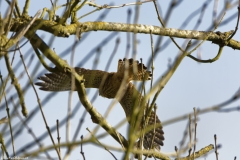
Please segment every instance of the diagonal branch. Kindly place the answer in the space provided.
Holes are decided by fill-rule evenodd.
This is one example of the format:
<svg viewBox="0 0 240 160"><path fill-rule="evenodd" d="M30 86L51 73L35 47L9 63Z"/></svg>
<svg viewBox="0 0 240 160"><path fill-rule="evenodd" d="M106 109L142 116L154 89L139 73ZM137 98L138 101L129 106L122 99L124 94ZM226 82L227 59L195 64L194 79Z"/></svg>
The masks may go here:
<svg viewBox="0 0 240 160"><path fill-rule="evenodd" d="M85 108L99 125L100 125L114 138L119 142L121 142L126 148L128 145L128 144L127 140L110 125L92 105L88 99L86 94L84 84L82 83L83 81L82 77L79 76L75 71L71 69L71 67L67 65L67 63L60 58L56 53L52 51L42 39L35 34L31 39L29 39L32 45L39 48L45 56L55 64L58 68L59 69L68 73L69 73L70 76L72 73L77 80L76 84L77 83L79 83L78 88L78 92L79 98L81 102ZM66 69L67 67L67 71Z"/></svg>

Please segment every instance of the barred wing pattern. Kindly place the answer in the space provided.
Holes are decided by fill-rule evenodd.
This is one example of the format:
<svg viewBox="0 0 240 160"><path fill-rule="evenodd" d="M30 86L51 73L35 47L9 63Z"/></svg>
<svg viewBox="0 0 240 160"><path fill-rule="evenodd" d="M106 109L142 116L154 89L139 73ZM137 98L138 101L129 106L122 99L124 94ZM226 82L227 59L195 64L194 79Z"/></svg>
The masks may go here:
<svg viewBox="0 0 240 160"><path fill-rule="evenodd" d="M34 83L39 86L41 87L39 89L46 91L67 91L71 90L71 84L72 80L71 79L66 73L62 72L57 72L55 73L48 73L41 77L38 77L38 79L43 81L45 82L40 82ZM98 70L91 70L82 68L74 67L75 71L80 75L81 75L85 76L83 78L85 79L84 84L86 88L99 88L101 82L104 75L108 75L109 73L104 71ZM76 88L77 87L73 86L73 90L76 90Z"/></svg>
<svg viewBox="0 0 240 160"><path fill-rule="evenodd" d="M143 97L137 90L131 82L133 80L142 81L146 80L150 80L152 75L150 71L148 71L144 64L138 62L131 59L118 60L118 67L117 72L107 72L99 70L92 70L81 68L75 68L75 71L85 79L84 83L86 88L99 88L99 94L104 97L109 98L116 98L117 93L119 90L123 82L124 84L124 88L122 97L118 98L119 101L125 112L127 118L129 122L131 117L135 100L137 98L138 103L142 102ZM37 78L43 81L35 84L41 87L39 89L46 91L66 91L71 90L71 79L66 73L62 72L58 72L56 73L49 73L44 76ZM159 118L152 112L149 119L148 126L156 124L160 124L160 127L154 129L156 131L152 130L146 133L144 137L144 142L143 144L145 149L150 149L152 140L154 138L152 147L160 149L160 146L163 146L164 134ZM72 86L72 90L76 90L76 86ZM123 74L127 72L127 77Z"/></svg>

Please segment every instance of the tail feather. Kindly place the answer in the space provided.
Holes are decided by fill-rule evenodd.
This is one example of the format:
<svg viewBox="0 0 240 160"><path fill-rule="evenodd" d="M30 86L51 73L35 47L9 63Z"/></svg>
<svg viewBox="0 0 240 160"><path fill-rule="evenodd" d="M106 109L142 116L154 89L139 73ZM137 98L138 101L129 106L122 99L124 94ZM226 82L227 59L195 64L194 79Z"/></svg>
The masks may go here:
<svg viewBox="0 0 240 160"><path fill-rule="evenodd" d="M161 148L159 147L164 145L163 140L164 142L164 133L161 124L161 122L156 114L152 111L149 118L148 122L147 127L150 126L158 125L158 127L149 131L150 132L145 133L143 144L145 149L151 149L151 147L154 148L159 149ZM129 123L133 112L133 107L135 104L135 99L137 98L139 103L143 98L143 97L137 90L134 85L130 82L125 93L119 102L122 106L125 112L127 118ZM142 120L141 126L143 126L144 121ZM153 143L151 146L152 141L153 139Z"/></svg>
<svg viewBox="0 0 240 160"><path fill-rule="evenodd" d="M156 148L156 147L160 149L159 145L162 146L165 144L163 143L164 139L165 139L163 135L164 135L164 133L162 129L162 126L155 128L155 133L154 130L152 130L146 133L144 137L145 141L144 142L144 148L149 149L151 149L151 146ZM161 123L157 115L156 116L155 118L155 114L152 110L148 123L148 126L153 126L157 124L161 124ZM152 138L153 140L153 144L151 144L152 142Z"/></svg>

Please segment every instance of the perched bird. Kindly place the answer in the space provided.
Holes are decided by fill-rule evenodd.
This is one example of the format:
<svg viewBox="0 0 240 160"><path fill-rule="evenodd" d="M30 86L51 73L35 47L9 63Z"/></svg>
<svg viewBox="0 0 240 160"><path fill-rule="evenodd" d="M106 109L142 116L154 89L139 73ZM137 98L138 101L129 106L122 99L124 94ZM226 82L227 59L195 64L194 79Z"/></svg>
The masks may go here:
<svg viewBox="0 0 240 160"><path fill-rule="evenodd" d="M136 61L132 59L125 59L121 60L121 58L118 62L117 72L109 72L98 70L89 70L89 69L74 67L75 71L80 75L83 75L85 88L98 88L101 96L108 98L116 98L124 109L128 122L130 122L133 111L134 105L137 105L138 109L141 105L143 98L140 92L136 89L134 85L131 81L140 81L151 80L152 76L151 72L147 71L147 67L143 64ZM40 89L46 91L62 91L77 90L76 86L72 86L71 79L66 73L62 72L57 72L53 73L49 73L44 76L37 78L43 82L34 83L40 87ZM145 149L149 149L154 148L160 150L160 146L163 146L164 134L160 120L152 110L147 126L158 124L158 127L144 134L144 138L143 145ZM140 127L144 128L143 127L144 120L142 116L142 119Z"/></svg>

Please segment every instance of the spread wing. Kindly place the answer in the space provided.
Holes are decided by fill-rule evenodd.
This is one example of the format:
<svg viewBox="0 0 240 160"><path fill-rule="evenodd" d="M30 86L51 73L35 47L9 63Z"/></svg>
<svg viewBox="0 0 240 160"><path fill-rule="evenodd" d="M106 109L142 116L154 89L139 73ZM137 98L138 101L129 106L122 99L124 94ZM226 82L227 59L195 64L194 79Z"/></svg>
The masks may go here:
<svg viewBox="0 0 240 160"><path fill-rule="evenodd" d="M110 73L104 71L98 70L90 70L82 68L75 68L76 72L84 77L85 81L84 83L86 88L99 88L99 93L103 96L109 98L114 98L119 89L124 78L123 78L125 73L128 72L127 79L127 84L123 94L119 101L123 108L125 112L126 116L129 122L133 109L134 104L136 99L138 103L142 101L143 97L141 95L130 81L133 80L141 81L146 80L150 80L152 75L150 71L147 71L147 68L141 63L132 59L122 59L124 60L119 60L118 65L118 71ZM71 90L71 86L72 82L71 78L64 72L59 72L55 73L49 73L44 76L37 78L43 81L35 84L39 86L41 90L50 91L64 91ZM146 133L144 137L144 145L143 143L145 149L150 149L152 140L153 140L153 147L159 149L160 149L160 146L163 146L164 134L160 121L153 111L149 119L147 126L151 126L155 124L155 123L160 124L160 127L156 128L154 133L154 129ZM76 86L72 86L72 90L76 90Z"/></svg>
<svg viewBox="0 0 240 160"><path fill-rule="evenodd" d="M129 121L132 114L133 108L135 101L136 97L138 102L140 102L143 98L142 96L134 86L131 82L128 85L127 89L121 100L119 101L123 108L125 112L126 116L128 120ZM146 149L150 149L151 147L150 148L151 144L153 138L154 140L154 144L151 146L153 146L160 149L160 146L163 146L164 134L163 129L162 131L162 126L160 125L160 127L156 128L154 134L154 130L152 130L146 133L144 137L144 148ZM157 124L161 124L160 120L159 119L157 115L152 111L148 122L147 126L152 126L156 123Z"/></svg>
<svg viewBox="0 0 240 160"><path fill-rule="evenodd" d="M62 72L58 72L54 73L49 73L45 74L45 76L38 77L38 79L44 81L35 83L36 85L40 86L41 91L42 90L49 91L66 91L71 90L71 85L72 81L71 79L66 73ZM98 70L92 70L81 68L75 67L75 71L80 75L83 75L83 77L85 80L85 82L84 83L86 88L99 88L99 87L104 76L105 75L109 73L104 71ZM73 86L73 90L76 90L76 88L77 87Z"/></svg>

